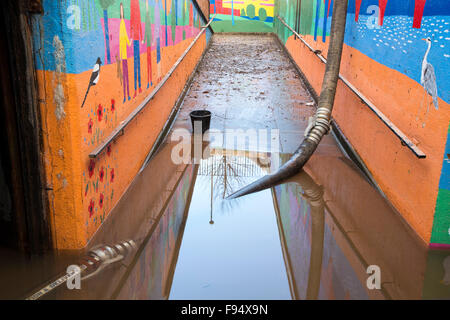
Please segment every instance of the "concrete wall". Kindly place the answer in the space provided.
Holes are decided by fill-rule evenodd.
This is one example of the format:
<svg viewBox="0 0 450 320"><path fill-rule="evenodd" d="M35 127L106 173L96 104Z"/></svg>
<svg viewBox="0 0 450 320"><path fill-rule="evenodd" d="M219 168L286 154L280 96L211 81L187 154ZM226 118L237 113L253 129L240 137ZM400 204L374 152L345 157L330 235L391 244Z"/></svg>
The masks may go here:
<svg viewBox="0 0 450 320"><path fill-rule="evenodd" d="M341 73L376 106L426 154L426 159L418 159L366 105L342 83L339 83L333 116L383 191L408 222L426 242L437 242L450 245L449 223L448 178L442 168L449 162L448 153L444 152L448 133L450 114L450 70L449 58L450 8L446 0L406 0L401 2L382 0L349 0L345 41L341 69ZM331 0L277 0L275 11L292 27L299 32L314 49L320 50L326 58L333 5ZM315 90L320 93L325 65L281 23L275 18L274 30L302 70ZM436 82L437 94L428 94L421 82L423 61L428 45L422 38L431 38L431 48L427 61L434 66Z"/></svg>
<svg viewBox="0 0 450 320"><path fill-rule="evenodd" d="M210 0L210 16L211 18L216 14L212 27L215 32L272 32L274 0L243 0L239 1L233 0Z"/></svg>
<svg viewBox="0 0 450 320"><path fill-rule="evenodd" d="M151 93L200 31L200 25L204 24L191 1L169 0L158 1L128 0L62 0L58 1L44 0L44 15L35 16L33 23L35 31L35 54L39 87L44 140L48 195L51 213L55 247L61 249L79 249L85 247L131 183L160 132L187 80L205 49L210 36L209 29L204 33L169 79L150 103L125 129L123 134L98 158L90 159L88 155ZM89 87L91 76L99 58L101 62L98 84ZM121 19L121 2L123 6L125 30L131 43L127 44L124 30L120 31ZM125 90L128 83L129 93Z"/></svg>

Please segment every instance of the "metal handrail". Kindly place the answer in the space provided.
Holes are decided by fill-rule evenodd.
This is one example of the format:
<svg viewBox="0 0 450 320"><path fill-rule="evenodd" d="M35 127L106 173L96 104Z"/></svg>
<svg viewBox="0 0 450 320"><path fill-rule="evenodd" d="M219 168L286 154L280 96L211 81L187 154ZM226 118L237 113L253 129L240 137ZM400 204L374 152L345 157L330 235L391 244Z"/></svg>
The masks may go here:
<svg viewBox="0 0 450 320"><path fill-rule="evenodd" d="M415 154L417 158L426 158L426 154L411 141L387 116L380 110L366 97L354 86L343 76L339 73L339 79L354 93L360 98L363 103L367 105L384 124L401 140L402 144L406 146ZM319 51L312 48L303 38L303 37L299 34L290 26L279 16L277 14L276 18L286 26L291 32L295 34L304 45L309 49L325 64L327 63L327 59L323 57Z"/></svg>
<svg viewBox="0 0 450 320"><path fill-rule="evenodd" d="M178 66L180 64L197 41L203 34L210 25L214 19L216 15L216 13L209 21L206 25L201 27L201 31L199 33L189 46L183 53L177 61L168 72L161 81L150 94L146 97L142 103L129 114L127 118L120 123L116 128L114 128L110 135L89 154L89 158L97 158L112 142L116 140L118 136L122 134L124 130L130 123L149 103L156 95L158 92L170 77Z"/></svg>

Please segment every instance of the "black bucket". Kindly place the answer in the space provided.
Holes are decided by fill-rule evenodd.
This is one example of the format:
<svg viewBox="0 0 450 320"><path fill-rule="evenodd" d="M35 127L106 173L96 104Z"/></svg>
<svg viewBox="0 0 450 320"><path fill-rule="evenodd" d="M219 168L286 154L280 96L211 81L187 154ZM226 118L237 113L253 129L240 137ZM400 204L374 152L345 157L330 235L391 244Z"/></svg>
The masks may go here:
<svg viewBox="0 0 450 320"><path fill-rule="evenodd" d="M202 130L202 134L206 132L210 128L211 112L206 110L195 110L191 112L190 111L190 115L192 126L193 132L195 127L194 124L196 121L201 122Z"/></svg>

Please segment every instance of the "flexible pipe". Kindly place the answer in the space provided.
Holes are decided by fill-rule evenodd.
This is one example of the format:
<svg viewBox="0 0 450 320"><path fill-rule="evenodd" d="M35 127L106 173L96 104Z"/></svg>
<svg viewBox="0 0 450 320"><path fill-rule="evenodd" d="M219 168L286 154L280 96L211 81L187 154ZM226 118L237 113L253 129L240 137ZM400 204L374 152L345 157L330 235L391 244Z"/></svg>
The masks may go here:
<svg viewBox="0 0 450 320"><path fill-rule="evenodd" d="M330 126L331 115L334 102L339 74L345 32L348 0L336 0L334 3L329 47L326 67L319 102L318 108L314 117L314 124L311 129L306 132L306 136L297 150L289 160L274 173L267 175L247 186L228 196L227 199L233 199L272 187L281 183L286 179L298 173L309 159L316 149L323 136L329 132Z"/></svg>

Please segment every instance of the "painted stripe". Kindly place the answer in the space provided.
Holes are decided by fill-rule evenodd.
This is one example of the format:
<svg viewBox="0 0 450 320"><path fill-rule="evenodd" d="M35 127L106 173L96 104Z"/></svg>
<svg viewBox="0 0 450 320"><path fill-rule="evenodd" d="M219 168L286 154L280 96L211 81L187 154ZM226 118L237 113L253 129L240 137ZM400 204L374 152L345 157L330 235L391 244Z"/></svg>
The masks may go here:
<svg viewBox="0 0 450 320"><path fill-rule="evenodd" d="M383 24L385 12L388 0L379 0L379 9L380 7L379 16L379 25L382 26Z"/></svg>
<svg viewBox="0 0 450 320"><path fill-rule="evenodd" d="M362 0L355 0L355 21L358 22L359 18L359 14Z"/></svg>
<svg viewBox="0 0 450 320"><path fill-rule="evenodd" d="M317 0L316 3L316 14L314 28L314 41L317 41L318 26L319 22L319 17L321 2L321 0Z"/></svg>

